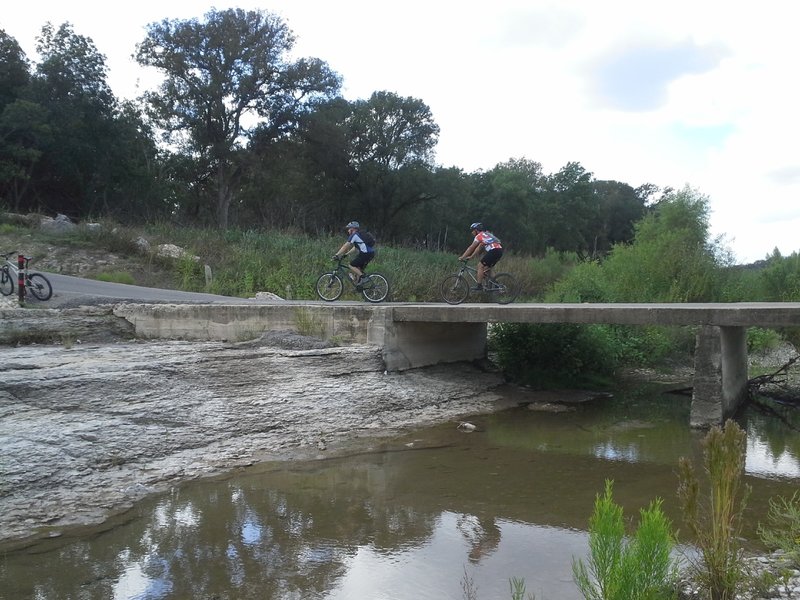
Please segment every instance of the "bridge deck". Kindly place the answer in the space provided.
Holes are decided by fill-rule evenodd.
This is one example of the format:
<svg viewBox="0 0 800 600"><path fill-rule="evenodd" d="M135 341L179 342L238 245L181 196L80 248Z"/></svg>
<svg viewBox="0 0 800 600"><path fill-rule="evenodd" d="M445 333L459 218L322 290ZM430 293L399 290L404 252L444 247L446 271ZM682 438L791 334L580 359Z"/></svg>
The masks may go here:
<svg viewBox="0 0 800 600"><path fill-rule="evenodd" d="M783 303L761 302L757 303L645 303L512 304L503 306L495 304L464 304L452 306L444 304L390 304L385 306L391 310L393 322L472 322L477 323L508 322L531 323L584 323L643 325L689 325L778 327L783 326L800 326L800 303Z"/></svg>

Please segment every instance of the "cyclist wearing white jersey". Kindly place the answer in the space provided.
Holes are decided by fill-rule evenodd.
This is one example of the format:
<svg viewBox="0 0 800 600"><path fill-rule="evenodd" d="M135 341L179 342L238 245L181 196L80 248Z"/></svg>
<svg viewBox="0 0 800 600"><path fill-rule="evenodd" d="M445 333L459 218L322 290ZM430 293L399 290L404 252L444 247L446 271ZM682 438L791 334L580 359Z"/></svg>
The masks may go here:
<svg viewBox="0 0 800 600"><path fill-rule="evenodd" d="M471 290L476 291L483 291L483 282L485 275L489 273L491 269L503 257L503 249L499 239L485 228L483 224L479 222L475 222L470 225L470 229L474 239L470 246L465 250L459 258L459 260L468 260L474 256L482 254L480 261L477 268L477 285Z"/></svg>

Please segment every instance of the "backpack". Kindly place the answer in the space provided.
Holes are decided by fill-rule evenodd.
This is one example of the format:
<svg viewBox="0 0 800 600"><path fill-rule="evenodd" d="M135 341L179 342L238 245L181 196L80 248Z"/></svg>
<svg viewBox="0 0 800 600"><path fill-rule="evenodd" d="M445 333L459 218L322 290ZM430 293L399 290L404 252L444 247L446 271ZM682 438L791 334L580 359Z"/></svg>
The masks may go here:
<svg viewBox="0 0 800 600"><path fill-rule="evenodd" d="M376 245L376 240L374 236L370 232L366 231L359 231L358 234L362 241L368 246L374 249Z"/></svg>

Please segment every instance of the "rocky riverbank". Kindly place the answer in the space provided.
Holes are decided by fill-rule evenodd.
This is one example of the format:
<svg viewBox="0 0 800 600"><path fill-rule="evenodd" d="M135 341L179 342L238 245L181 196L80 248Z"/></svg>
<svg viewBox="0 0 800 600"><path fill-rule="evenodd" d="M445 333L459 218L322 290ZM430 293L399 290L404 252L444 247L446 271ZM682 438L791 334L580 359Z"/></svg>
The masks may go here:
<svg viewBox="0 0 800 600"><path fill-rule="evenodd" d="M0 464L0 541L10 547L31 536L57 535L66 527L98 523L148 494L164 490L179 482L220 473L269 458L305 458L369 446L376 440L411 427L458 419L461 415L490 412L503 406L501 397L491 391L503 382L499 375L465 364L395 373L384 373L379 348L368 346L335 347L290 333L276 332L255 341L241 344L134 341L94 344L75 339L70 344L5 347L0 350L0 444L4 447Z"/></svg>

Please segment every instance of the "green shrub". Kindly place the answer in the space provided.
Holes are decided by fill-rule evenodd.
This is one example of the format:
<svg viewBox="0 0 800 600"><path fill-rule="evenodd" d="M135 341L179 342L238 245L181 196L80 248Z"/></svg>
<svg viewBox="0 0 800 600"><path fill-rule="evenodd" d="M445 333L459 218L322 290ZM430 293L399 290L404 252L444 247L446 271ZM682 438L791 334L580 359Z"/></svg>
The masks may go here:
<svg viewBox="0 0 800 600"><path fill-rule="evenodd" d="M782 551L787 558L792 561L795 568L800 568L800 491L797 491L788 499L781 497L770 499L766 524L759 524L758 530L759 536L767 547Z"/></svg>
<svg viewBox="0 0 800 600"><path fill-rule="evenodd" d="M781 337L779 333L773 330L756 327L751 327L747 329L747 348L749 352L767 351L777 348L781 342Z"/></svg>
<svg viewBox="0 0 800 600"><path fill-rule="evenodd" d="M613 338L608 335L608 329L601 326L566 324L530 324L500 323L491 328L489 343L498 365L512 380L542 388L569 382L571 386L590 380L594 377L606 377L612 374L617 365L617 354L612 346Z"/></svg>
<svg viewBox="0 0 800 600"><path fill-rule="evenodd" d="M678 494L685 523L694 536L700 551L700 558L691 561L691 570L695 580L708 594L710 600L734 600L737 592L747 580L740 542L743 514L750 491L749 486L742 486L742 475L744 471L746 433L734 422L728 419L723 428L713 427L703 440L704 466L709 488L706 500L701 499L700 484L690 460L682 457L679 462L679 483Z"/></svg>
<svg viewBox="0 0 800 600"><path fill-rule="evenodd" d="M600 264L593 261L579 264L565 274L564 278L554 283L551 290L547 293L546 298L547 302L582 303L587 302L594 303L607 301L607 292L605 288L604 273Z"/></svg>
<svg viewBox="0 0 800 600"><path fill-rule="evenodd" d="M677 566L671 557L674 541L671 525L661 509L662 502L659 498L640 511L640 520L633 538L626 538L623 519L623 508L613 502L613 482L606 479L604 496L596 496L594 509L589 525L589 554L588 565L582 560L573 558L573 577L581 593L588 600L651 600L674 597Z"/></svg>

